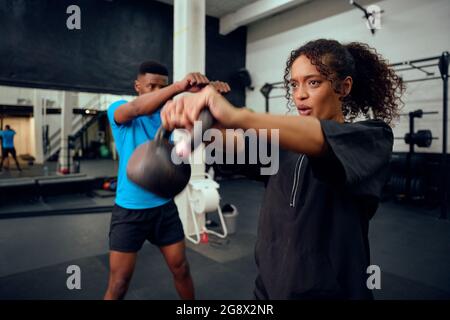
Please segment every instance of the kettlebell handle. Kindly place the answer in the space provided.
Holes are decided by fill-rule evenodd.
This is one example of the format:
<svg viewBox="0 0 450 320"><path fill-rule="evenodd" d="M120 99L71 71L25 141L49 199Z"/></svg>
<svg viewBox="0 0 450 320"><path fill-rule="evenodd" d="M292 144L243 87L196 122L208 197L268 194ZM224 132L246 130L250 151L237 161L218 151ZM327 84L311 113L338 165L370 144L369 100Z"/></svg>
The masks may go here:
<svg viewBox="0 0 450 320"><path fill-rule="evenodd" d="M208 108L204 108L200 113L197 121L198 121L202 122L201 131L199 127L194 126L194 130L191 135L190 139L191 151L195 150L198 146L198 145L202 143L203 139L203 134L204 134L206 130L210 129L213 125L214 124L214 120L213 116Z"/></svg>
<svg viewBox="0 0 450 320"><path fill-rule="evenodd" d="M158 130L155 136L155 141L160 142L163 140L169 140L171 135L172 131L166 130L162 125Z"/></svg>
<svg viewBox="0 0 450 320"><path fill-rule="evenodd" d="M189 139L190 141L191 151L195 150L202 141L202 139L204 132L212 127L214 123L214 119L209 109L206 108L201 111L199 115L198 121L202 122L201 131L199 127L194 126L194 129ZM163 140L169 140L172 131L166 130L162 125L158 130L155 136L155 141L160 142Z"/></svg>

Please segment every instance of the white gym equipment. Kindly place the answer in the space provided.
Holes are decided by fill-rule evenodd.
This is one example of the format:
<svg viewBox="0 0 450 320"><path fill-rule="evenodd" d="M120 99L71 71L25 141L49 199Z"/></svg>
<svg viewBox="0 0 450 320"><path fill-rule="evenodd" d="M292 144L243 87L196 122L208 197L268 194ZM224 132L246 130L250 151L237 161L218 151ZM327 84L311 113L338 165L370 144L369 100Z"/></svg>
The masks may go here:
<svg viewBox="0 0 450 320"><path fill-rule="evenodd" d="M192 176L190 181L186 190L188 202L188 215L185 225L185 232L187 239L195 244L199 244L201 241L201 234L203 233L212 234L220 238L226 238L228 233L220 205L220 197L218 192L219 184L213 180L211 176L207 173L197 174ZM205 213L217 211L219 216L222 233L217 232L213 230L208 229L205 224Z"/></svg>

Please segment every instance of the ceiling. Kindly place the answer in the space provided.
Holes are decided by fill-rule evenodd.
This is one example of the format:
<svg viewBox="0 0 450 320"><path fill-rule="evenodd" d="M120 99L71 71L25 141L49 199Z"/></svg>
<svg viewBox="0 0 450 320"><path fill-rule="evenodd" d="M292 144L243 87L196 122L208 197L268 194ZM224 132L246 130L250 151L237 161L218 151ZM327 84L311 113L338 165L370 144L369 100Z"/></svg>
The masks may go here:
<svg viewBox="0 0 450 320"><path fill-rule="evenodd" d="M245 6L259 0L206 0L206 13L207 15L219 18L225 15L233 12ZM174 0L157 0L157 1L173 5Z"/></svg>

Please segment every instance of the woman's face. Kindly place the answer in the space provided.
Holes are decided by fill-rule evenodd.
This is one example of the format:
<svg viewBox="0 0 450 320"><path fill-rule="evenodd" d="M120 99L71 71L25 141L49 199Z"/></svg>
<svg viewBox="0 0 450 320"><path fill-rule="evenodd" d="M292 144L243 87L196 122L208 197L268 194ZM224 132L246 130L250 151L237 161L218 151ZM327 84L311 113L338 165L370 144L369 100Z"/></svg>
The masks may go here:
<svg viewBox="0 0 450 320"><path fill-rule="evenodd" d="M300 116L313 116L319 119L335 120L342 122L344 118L342 111L342 103L339 98L344 95L335 93L330 81L325 78L310 61L305 55L301 55L293 63L291 69L291 75L290 86L293 99ZM350 91L352 82L351 77L347 77L343 82L343 89L346 96Z"/></svg>

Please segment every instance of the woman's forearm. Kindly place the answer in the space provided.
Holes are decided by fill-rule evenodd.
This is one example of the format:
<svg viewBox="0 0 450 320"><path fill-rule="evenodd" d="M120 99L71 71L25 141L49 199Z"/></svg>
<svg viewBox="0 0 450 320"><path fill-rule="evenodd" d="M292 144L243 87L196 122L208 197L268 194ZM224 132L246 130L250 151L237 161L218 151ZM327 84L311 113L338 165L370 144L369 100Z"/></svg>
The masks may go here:
<svg viewBox="0 0 450 320"><path fill-rule="evenodd" d="M253 128L257 130L262 129L268 129L270 139L270 129L279 129L279 143L284 148L295 152L302 153L312 156L317 156L323 153L325 149L325 140L319 120L315 117L297 116L274 115L259 113L255 113L245 109L238 109L239 116L235 117L235 122L232 126L236 128L248 129Z"/></svg>

